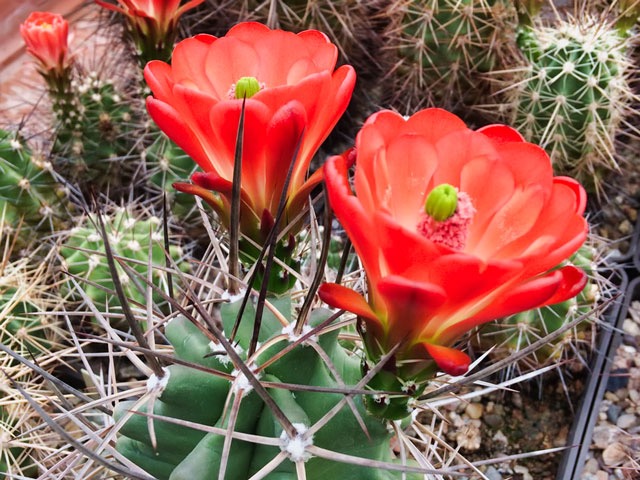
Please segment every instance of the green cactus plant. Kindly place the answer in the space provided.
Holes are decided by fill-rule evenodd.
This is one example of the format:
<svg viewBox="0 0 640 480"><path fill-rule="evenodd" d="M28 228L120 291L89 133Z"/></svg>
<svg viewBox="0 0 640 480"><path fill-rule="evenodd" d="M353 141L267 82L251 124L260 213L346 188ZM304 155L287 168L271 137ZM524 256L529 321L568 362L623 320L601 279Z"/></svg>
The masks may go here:
<svg viewBox="0 0 640 480"><path fill-rule="evenodd" d="M9 277L2 277L4 281L0 283L0 342L21 355L29 355L33 356L49 352L56 344L56 338L60 333L54 321L45 313L51 302L44 295L42 286L35 283L18 286L9 285L5 281L22 274L21 280L27 281L31 280L42 283L43 278L33 278L26 270L21 273L15 272L8 272L5 268L5 273L9 273Z"/></svg>
<svg viewBox="0 0 640 480"><path fill-rule="evenodd" d="M513 33L517 24L517 16L513 3L503 0L433 0L428 2L418 1L404 2L402 19L394 29L391 42L400 57L394 75L396 84L391 90L391 103L403 112L426 106L436 106L453 109L461 105L476 105L484 102L491 91L492 82L482 76L493 70L511 54Z"/></svg>
<svg viewBox="0 0 640 480"><path fill-rule="evenodd" d="M123 101L123 94L119 92L111 80L104 80L95 72L91 72L80 81L73 79L68 92L52 94L54 112L58 122L53 152L56 166L64 176L84 186L95 185L100 188L108 186L111 188L118 187L118 182L122 183L122 177L129 167L123 160L133 151L135 142L131 132L134 128L134 110L129 102Z"/></svg>
<svg viewBox="0 0 640 480"><path fill-rule="evenodd" d="M146 279L151 267L152 282L157 287L167 291L167 272L163 269L167 265L162 230L162 222L158 217L133 212L132 208L118 208L113 215L103 215L103 221L113 256L122 258L128 266L140 274L141 278L132 278L119 264L117 268L120 273L119 279L129 300L143 306L147 304L147 288ZM82 288L87 296L99 310L119 311L120 303L114 291L114 285L105 251L105 244L98 221L94 214L83 219L79 226L72 229L60 248L60 254L64 261L64 267L69 273L80 279ZM181 247L177 245L170 245L169 254L175 263L180 263L183 255ZM158 292L153 292L152 297L155 306L161 307L166 304ZM67 282L65 288L77 297L71 284Z"/></svg>
<svg viewBox="0 0 640 480"><path fill-rule="evenodd" d="M558 172L576 177L591 191L600 191L603 172L618 168L615 152L615 138L620 133L623 118L631 112L630 102L633 98L627 81L631 66L627 54L630 41L612 26L596 18L561 21L552 27L536 25L522 28L518 35L517 42L527 64L523 79L511 91L515 125L528 141L539 144L549 153L555 168Z"/></svg>
<svg viewBox="0 0 640 480"><path fill-rule="evenodd" d="M21 228L25 240L32 229L38 229L43 231L50 230L64 218L62 208L65 204L67 192L60 184L55 181L51 164L38 155L34 154L24 140L16 134L0 129L0 213L4 226L13 229Z"/></svg>
<svg viewBox="0 0 640 480"><path fill-rule="evenodd" d="M183 317L174 318L167 324L165 333L174 348L176 359L220 372L216 374L176 364L167 367L160 396L152 402L155 415L204 425L202 430L158 419L154 420L155 446L149 432L147 417L129 411L148 412L147 402L141 408L139 400L120 403L114 416L122 425L116 448L129 459L159 479L178 480L182 479L199 480L217 478L222 464L228 461L224 478L245 479L259 471L280 454L282 462L264 478L296 479L296 461L305 462L306 479L321 479L333 474L341 478L376 479L400 478L401 474L332 460L330 456L311 456L305 447L310 445L366 459L392 461L389 446L390 434L383 422L365 414L360 396L352 397L357 414L346 404L336 407L345 395L318 391L314 387L341 388L336 373L344 384L354 386L361 378L359 361L338 344L336 331L321 334L316 342L331 360L331 369L315 347L305 343L299 344L274 362L273 358L291 343L289 332L271 312L263 316L260 340L265 347L249 363L261 382L271 382L266 387L271 398L298 430L301 436L290 439L270 409L229 360L221 346L214 343L194 324ZM232 439L228 459L224 455L227 438L220 430L229 428L230 405L239 401L240 405L233 432L257 435L268 440L263 443ZM236 350L245 361L255 315L253 307L249 303L234 343ZM230 332L237 315L240 302L223 305L220 312L226 332ZM315 310L309 324L317 325L331 316L327 310ZM273 302L285 316L291 309L290 300L285 297ZM339 411L319 429L315 424L334 407ZM277 387L279 382L308 387L295 391ZM217 427L217 431L206 433L206 426ZM158 386L158 379L154 378L152 390Z"/></svg>
<svg viewBox="0 0 640 480"><path fill-rule="evenodd" d="M11 478L19 477L24 478L33 478L37 473L37 469L32 457L30 449L24 447L25 441L19 438L22 433L19 423L25 428L25 421L23 417L25 408L24 402L19 399L4 395L0 395L0 476Z"/></svg>
<svg viewBox="0 0 640 480"><path fill-rule="evenodd" d="M172 186L174 182L188 180L197 167L194 161L175 144L162 133L154 130L152 134L155 138L150 146L144 150L143 155L146 166L147 178L150 196L161 199L163 194L167 195L168 205L175 218L186 225L192 221L196 212L196 204L194 195L178 193Z"/></svg>

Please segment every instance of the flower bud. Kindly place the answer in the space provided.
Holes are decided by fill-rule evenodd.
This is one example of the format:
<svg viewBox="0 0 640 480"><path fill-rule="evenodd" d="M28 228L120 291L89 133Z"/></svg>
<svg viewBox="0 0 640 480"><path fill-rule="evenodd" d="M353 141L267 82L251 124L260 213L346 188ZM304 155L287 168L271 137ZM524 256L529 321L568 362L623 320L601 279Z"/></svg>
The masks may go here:
<svg viewBox="0 0 640 480"><path fill-rule="evenodd" d="M425 205L425 211L430 217L439 222L442 222L448 219L455 214L458 203L458 194L456 188L449 184L441 184L433 189L428 196Z"/></svg>
<svg viewBox="0 0 640 480"><path fill-rule="evenodd" d="M238 99L249 98L256 94L260 90L260 86L258 80L254 77L241 77L237 82L235 86L235 98Z"/></svg>

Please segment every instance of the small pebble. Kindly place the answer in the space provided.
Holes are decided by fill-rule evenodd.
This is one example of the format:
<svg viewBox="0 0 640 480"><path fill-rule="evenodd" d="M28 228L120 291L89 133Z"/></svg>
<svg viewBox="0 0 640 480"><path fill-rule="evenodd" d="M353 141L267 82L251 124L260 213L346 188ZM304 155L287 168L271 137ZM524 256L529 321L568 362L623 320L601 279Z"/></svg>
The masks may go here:
<svg viewBox="0 0 640 480"><path fill-rule="evenodd" d="M521 395L518 393L514 393L511 398L512 402L512 403L516 408L520 409L523 407L523 403Z"/></svg>
<svg viewBox="0 0 640 480"><path fill-rule="evenodd" d="M605 448L602 454L603 461L606 466L615 466L621 464L628 456L625 450L623 445L618 442L614 442Z"/></svg>
<svg viewBox="0 0 640 480"><path fill-rule="evenodd" d="M495 414L486 414L488 415L484 415L483 420L488 426L495 429L500 428L503 424L503 418L501 415Z"/></svg>
<svg viewBox="0 0 640 480"><path fill-rule="evenodd" d="M636 425L637 419L635 415L631 414L624 414L619 417L615 423L620 429L627 430L631 428Z"/></svg>
<svg viewBox="0 0 640 480"><path fill-rule="evenodd" d="M495 407L495 403L493 401L489 401L486 405L485 409L486 413L493 413Z"/></svg>
<svg viewBox="0 0 640 480"><path fill-rule="evenodd" d="M494 467L493 466L489 466L484 474L489 480L502 480L502 476L500 472Z"/></svg>
<svg viewBox="0 0 640 480"><path fill-rule="evenodd" d="M614 433L610 427L605 425L599 425L594 428L592 439L592 443L599 449L604 449L612 443L614 437Z"/></svg>
<svg viewBox="0 0 640 480"><path fill-rule="evenodd" d="M598 462L595 458L591 457L587 461L584 468L584 472L587 473L596 473L598 470L598 466L599 468Z"/></svg>
<svg viewBox="0 0 640 480"><path fill-rule="evenodd" d="M616 394L612 391L606 391L605 394L605 399L610 401L613 402L618 402L619 400L619 399Z"/></svg>
<svg viewBox="0 0 640 480"><path fill-rule="evenodd" d="M466 415L470 418L476 420L481 418L483 413L484 409L483 405L480 403L469 403L466 408L465 411Z"/></svg>
<svg viewBox="0 0 640 480"><path fill-rule="evenodd" d="M623 331L632 336L640 336L640 327L637 323L630 319L625 319L623 323Z"/></svg>
<svg viewBox="0 0 640 480"><path fill-rule="evenodd" d="M616 423L621 414L622 409L619 405L613 404L612 403L607 410L606 416L608 420L612 423Z"/></svg>
<svg viewBox="0 0 640 480"><path fill-rule="evenodd" d="M596 480L609 480L609 477L607 472L600 470L596 473Z"/></svg>
<svg viewBox="0 0 640 480"><path fill-rule="evenodd" d="M631 223L628 219L624 219L619 225L618 227L618 231L624 235L628 235L632 233L633 229L633 225Z"/></svg>
<svg viewBox="0 0 640 480"><path fill-rule="evenodd" d="M519 465L518 465L514 467L514 472L517 474L521 475L522 480L533 480L533 478L526 467Z"/></svg>
<svg viewBox="0 0 640 480"><path fill-rule="evenodd" d="M498 430L494 435L492 438L494 442L501 443L505 444L506 446L509 442L509 441L505 434L500 430Z"/></svg>

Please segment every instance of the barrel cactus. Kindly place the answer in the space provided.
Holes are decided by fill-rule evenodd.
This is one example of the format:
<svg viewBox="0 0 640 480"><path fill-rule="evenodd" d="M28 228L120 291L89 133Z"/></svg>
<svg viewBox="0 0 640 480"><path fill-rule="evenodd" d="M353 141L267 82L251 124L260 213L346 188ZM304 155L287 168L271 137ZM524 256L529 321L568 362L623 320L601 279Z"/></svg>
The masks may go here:
<svg viewBox="0 0 640 480"><path fill-rule="evenodd" d="M127 271L120 265L116 266L120 273L119 278L128 299L140 308L148 304L147 298L149 287L146 282L150 274L154 286L164 291L168 289L166 268L167 263L161 219L151 215L138 213L129 208L119 208L111 215L103 215L102 219L108 238L109 245L114 256L123 259L126 265L139 275ZM99 310L120 311L120 302L115 293L114 281L111 275L100 225L96 215L91 215L83 219L80 225L72 229L61 245L60 252L65 269L79 280L84 293ZM180 263L182 256L182 248L176 245L170 245L168 253L173 261ZM166 303L158 292L152 292L151 297L155 305L160 306ZM68 282L66 288L75 291ZM81 298L77 292L72 296Z"/></svg>
<svg viewBox="0 0 640 480"><path fill-rule="evenodd" d="M292 325L283 327L280 319L268 311L263 317L258 354L246 359L256 313L250 302L233 343L235 351L252 370L272 401L285 416L293 434L285 429L282 423L223 348L203 325L194 323L181 316L170 320L164 331L180 363L171 365L165 369L163 378L151 377L148 392L160 395L153 402L131 401L119 403L114 417L121 425L117 448L119 452L157 478L175 480L183 479L202 480L213 478L246 479L259 472L272 479L296 479L296 469L304 465L307 479L318 479L337 474L341 478L378 479L401 478L401 473L333 460L333 455L344 454L366 459L390 461L389 432L382 421L366 415L359 394L349 406L343 394L329 391L353 388L361 378L359 361L337 343L337 332L320 332L306 341L296 342ZM223 305L220 313L227 335L231 332L238 313L239 302ZM285 297L272 302L279 309L279 317L289 317L291 302ZM330 311L316 310L311 316L310 325L317 325L330 318ZM154 415L162 417L153 420L153 437L145 414L152 406ZM319 456L314 448L325 449ZM253 437L235 438L244 434Z"/></svg>
<svg viewBox="0 0 640 480"><path fill-rule="evenodd" d="M603 172L618 167L615 155L615 139L620 132L624 117L630 114L632 96L628 82L631 66L627 53L629 49L629 39L612 26L596 18L562 21L553 26L536 25L523 27L518 36L517 42L527 64L524 77L513 90L514 123L527 140L539 144L547 150L557 171L576 177L592 191L600 190Z"/></svg>
<svg viewBox="0 0 640 480"><path fill-rule="evenodd" d="M512 38L517 22L517 16L512 2L501 0L440 0L427 2L417 1L405 2L402 19L391 39L399 55L397 70L394 74L396 85L391 90L393 103L403 111L431 105L449 108L454 108L460 105L473 105L483 103L491 89L491 83L483 75L497 68L512 49Z"/></svg>
<svg viewBox="0 0 640 480"><path fill-rule="evenodd" d="M15 230L19 225L26 234L33 229L50 230L64 218L64 207L66 200L66 190L55 180L51 164L41 155L33 153L23 138L18 135L8 131L0 130L0 214L3 220L3 225Z"/></svg>

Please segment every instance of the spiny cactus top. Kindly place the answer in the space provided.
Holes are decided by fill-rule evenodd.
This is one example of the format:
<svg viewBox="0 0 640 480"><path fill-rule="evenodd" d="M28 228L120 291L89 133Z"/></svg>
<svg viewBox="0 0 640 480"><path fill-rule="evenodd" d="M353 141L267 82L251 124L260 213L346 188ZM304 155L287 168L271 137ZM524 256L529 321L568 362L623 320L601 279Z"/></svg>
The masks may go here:
<svg viewBox="0 0 640 480"><path fill-rule="evenodd" d="M489 94L490 83L483 80L482 74L490 71L500 64L504 57L509 57L516 23L516 13L511 1L503 0L436 0L432 1L405 1L402 20L397 30L391 37L392 44L397 44L396 49L403 59L395 76L394 103L414 107L434 106L452 108L461 104L477 104Z"/></svg>
<svg viewBox="0 0 640 480"><path fill-rule="evenodd" d="M166 291L167 287L167 274L163 269L166 265L166 257L160 219L153 216L142 216L124 208L119 210L113 215L103 215L103 220L111 249L114 255L125 260L126 265L139 274L139 278L129 274L119 266L119 279L129 300L137 303L139 307L147 304L147 276L151 273L153 285ZM65 240L60 251L67 271L88 282L79 281L87 296L100 308L119 309L120 303L114 292L114 281L110 272L106 255L105 244L97 218L94 215L85 219L82 224L71 230L69 237ZM174 261L180 261L183 251L175 245L170 247L169 254ZM152 297L157 307L163 304L163 297L154 291Z"/></svg>
<svg viewBox="0 0 640 480"><path fill-rule="evenodd" d="M567 21L548 27L534 25L523 29L518 36L518 44L528 63L528 68L518 88L514 88L515 123L529 141L538 143L546 149L558 171L576 176L588 187L598 187L602 169L615 167L614 144L621 121L630 111L631 94L627 81L629 62L626 55L629 43L616 29L593 18Z"/></svg>
<svg viewBox="0 0 640 480"><path fill-rule="evenodd" d="M456 375L464 373L470 363L467 355L450 347L469 329L488 320L537 306L559 302L577 294L584 287L585 273L572 266L553 269L579 248L586 238L587 224L582 215L587 201L583 188L570 178L554 177L548 157L538 146L526 143L514 129L499 125L471 131L459 118L441 109L426 109L407 119L391 111L382 111L370 117L358 135L354 196L347 180L347 163L344 155L330 158L324 170L331 203L364 265L369 285L369 303L351 289L334 284L324 284L319 294L329 305L355 312L366 324L364 339L370 358L377 360L400 345L395 355L400 378L423 378L424 372L434 372L433 360L441 370ZM431 193L446 184L457 191L457 207L452 215L436 217L425 204Z"/></svg>

